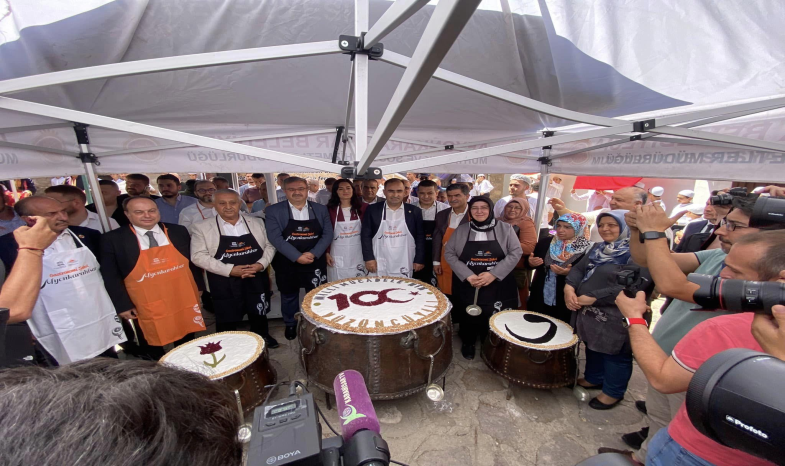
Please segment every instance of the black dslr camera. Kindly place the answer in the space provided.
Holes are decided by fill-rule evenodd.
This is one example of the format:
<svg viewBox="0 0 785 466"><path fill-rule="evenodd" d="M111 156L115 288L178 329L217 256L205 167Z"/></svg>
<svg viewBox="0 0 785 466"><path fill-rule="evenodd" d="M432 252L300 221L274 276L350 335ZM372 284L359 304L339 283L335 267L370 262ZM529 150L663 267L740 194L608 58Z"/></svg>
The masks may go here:
<svg viewBox="0 0 785 466"><path fill-rule="evenodd" d="M641 275L640 268L636 268L630 269L626 269L619 272L617 276L617 284L623 286L625 295L631 298L635 298L638 291L646 291L649 280L642 276Z"/></svg>
<svg viewBox="0 0 785 466"><path fill-rule="evenodd" d="M717 205L724 206L731 205L734 197L746 197L748 193L746 188L740 187L742 188L734 188L727 192L720 192L716 195L710 197L709 203L712 205Z"/></svg>
<svg viewBox="0 0 785 466"><path fill-rule="evenodd" d="M689 281L701 287L694 293L693 298L697 304L701 306L701 310L721 309L736 312L752 312L770 314L773 306L779 304L785 304L785 283L771 282L748 281L735 279L725 279L716 276L692 273L687 276Z"/></svg>

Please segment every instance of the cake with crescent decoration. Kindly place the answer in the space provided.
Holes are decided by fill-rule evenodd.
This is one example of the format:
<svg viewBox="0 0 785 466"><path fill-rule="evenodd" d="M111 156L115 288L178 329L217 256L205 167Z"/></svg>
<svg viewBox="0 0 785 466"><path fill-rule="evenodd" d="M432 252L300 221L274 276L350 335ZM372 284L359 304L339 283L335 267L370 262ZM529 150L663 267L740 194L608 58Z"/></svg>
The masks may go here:
<svg viewBox="0 0 785 466"><path fill-rule="evenodd" d="M414 279L387 277L361 277L336 281L320 286L307 294L302 305L304 317L319 326L343 333L384 334L397 333L422 327L443 318L451 310L451 305L444 294L434 287Z"/></svg>

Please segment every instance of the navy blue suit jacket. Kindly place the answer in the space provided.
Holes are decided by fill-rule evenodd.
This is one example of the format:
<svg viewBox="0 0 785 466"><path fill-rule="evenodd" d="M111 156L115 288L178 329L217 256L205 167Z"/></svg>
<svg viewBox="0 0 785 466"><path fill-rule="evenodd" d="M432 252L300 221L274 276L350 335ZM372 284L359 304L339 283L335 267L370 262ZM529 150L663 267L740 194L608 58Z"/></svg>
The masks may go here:
<svg viewBox="0 0 785 466"><path fill-rule="evenodd" d="M101 233L96 230L90 228L75 226L67 227L96 257L100 262L100 241ZM5 266L7 275L10 273L18 254L18 245L14 237L13 232L0 236L0 260L2 260ZM77 241L77 247L81 247Z"/></svg>
<svg viewBox="0 0 785 466"><path fill-rule="evenodd" d="M291 216L288 199L275 204L267 206L265 210L265 223L268 239L274 246L279 254L283 254L290 261L295 262L302 254L292 245L286 242L282 232L286 227ZM322 229L322 234L317 244L310 252L317 258L323 256L333 241L333 227L327 207L308 200L309 219L317 219Z"/></svg>
<svg viewBox="0 0 785 466"><path fill-rule="evenodd" d="M373 240L374 236L378 230L382 219L384 210L386 206L386 201L368 205L362 220L361 238L363 257L364 261L376 260L373 250ZM413 262L419 264L425 264L425 236L423 225L422 211L419 207L408 204L403 204L406 225L415 242L415 257Z"/></svg>

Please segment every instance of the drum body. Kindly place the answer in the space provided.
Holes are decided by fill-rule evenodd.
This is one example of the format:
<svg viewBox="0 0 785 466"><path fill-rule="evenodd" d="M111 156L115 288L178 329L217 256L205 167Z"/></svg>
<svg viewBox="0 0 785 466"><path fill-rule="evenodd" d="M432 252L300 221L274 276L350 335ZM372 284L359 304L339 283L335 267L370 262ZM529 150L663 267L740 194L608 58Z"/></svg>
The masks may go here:
<svg viewBox="0 0 785 466"><path fill-rule="evenodd" d="M263 339L254 333L233 331L218 333L199 338L177 347L161 358L160 363L202 374L224 385L230 390L239 394L243 412L247 416L253 413L254 409L262 404L271 387L264 388L277 383L277 375L269 360L269 355Z"/></svg>
<svg viewBox="0 0 785 466"><path fill-rule="evenodd" d="M575 351L578 340L571 326L557 319L541 314L528 311L509 310L492 315L490 322L490 330L483 344L481 353L484 361L489 368L511 382L523 386L545 389L574 385L577 365Z"/></svg>
<svg viewBox="0 0 785 466"><path fill-rule="evenodd" d="M424 390L430 380L437 380L446 372L452 360L452 327L449 314L449 302L438 290L421 282L408 279L391 279L392 284L382 281L378 290L396 290L391 296L393 301L406 301L401 303L389 302L379 310L379 320L370 320L364 328L343 322L363 322L361 311L373 312L373 306L362 306L353 313L351 305L341 310L345 318L333 323L334 297L321 301L321 305L333 307L315 310L319 296L335 296L338 291L348 296L362 294L353 302L372 303L381 301L363 287L346 289L336 287L340 282L364 283L376 281L376 277L344 280L325 285L310 292L305 299L302 313L298 315L298 337L301 348L301 361L309 382L333 395L333 381L341 371L352 369L362 373L371 399L378 400L401 398ZM433 312L427 312L428 308L406 299L420 294L433 301ZM360 319L349 319L354 315Z"/></svg>

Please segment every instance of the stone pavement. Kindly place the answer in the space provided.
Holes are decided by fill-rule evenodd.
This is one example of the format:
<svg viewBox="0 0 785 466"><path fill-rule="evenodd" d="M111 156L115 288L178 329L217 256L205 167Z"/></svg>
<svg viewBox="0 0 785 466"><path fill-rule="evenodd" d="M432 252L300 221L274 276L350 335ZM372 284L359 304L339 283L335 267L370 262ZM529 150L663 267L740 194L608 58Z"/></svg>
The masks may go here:
<svg viewBox="0 0 785 466"><path fill-rule="evenodd" d="M597 448L604 446L622 449L627 448L619 438L622 434L638 430L645 425L644 416L635 409L633 401L645 398L646 386L645 377L636 365L625 400L609 411L597 411L576 400L569 388L542 390L512 386L504 379L490 371L481 359L478 346L477 357L471 362L462 358L456 332L453 362L446 373L446 401L436 404L430 401L422 393L395 401L375 401L374 405L382 426L381 434L389 444L393 459L414 466L442 466L465 465L493 466L572 466L597 452ZM286 341L283 336L283 327L271 322L271 333L282 344L278 349L270 350L271 361L278 374L279 381L306 378L301 366L297 341ZM338 417L333 401L331 410L326 410L324 392L311 385L317 402L334 428L339 429ZM324 437L333 436L327 426L323 425ZM591 391L593 397L600 392Z"/></svg>

